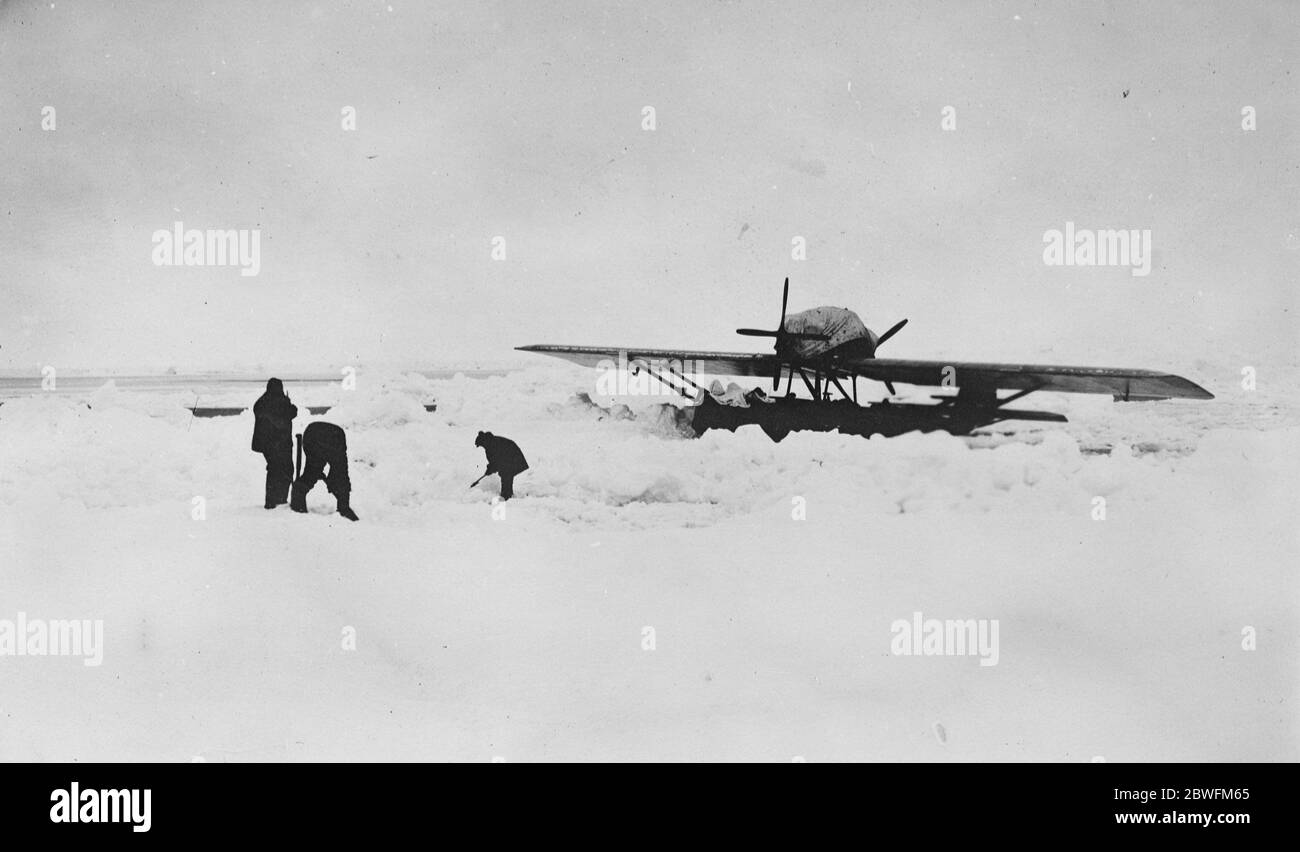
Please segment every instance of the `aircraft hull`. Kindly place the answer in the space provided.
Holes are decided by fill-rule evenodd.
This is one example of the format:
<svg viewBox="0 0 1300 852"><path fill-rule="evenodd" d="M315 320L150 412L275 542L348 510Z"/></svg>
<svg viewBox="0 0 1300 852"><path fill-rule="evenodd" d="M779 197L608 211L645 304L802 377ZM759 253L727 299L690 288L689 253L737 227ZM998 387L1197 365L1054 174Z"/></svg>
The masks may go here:
<svg viewBox="0 0 1300 852"><path fill-rule="evenodd" d="M978 428L1007 420L1034 420L1066 422L1062 415L1045 412L1008 410L985 406L950 404L933 405L885 402L861 405L845 400L819 402L797 398L778 399L770 403L753 403L748 407L722 405L707 395L693 410L691 425L697 436L711 429L722 429L733 432L743 425L757 425L773 440L779 442L793 431L839 432L867 437L877 434L890 437L914 431L928 432L943 431L956 435L965 435Z"/></svg>

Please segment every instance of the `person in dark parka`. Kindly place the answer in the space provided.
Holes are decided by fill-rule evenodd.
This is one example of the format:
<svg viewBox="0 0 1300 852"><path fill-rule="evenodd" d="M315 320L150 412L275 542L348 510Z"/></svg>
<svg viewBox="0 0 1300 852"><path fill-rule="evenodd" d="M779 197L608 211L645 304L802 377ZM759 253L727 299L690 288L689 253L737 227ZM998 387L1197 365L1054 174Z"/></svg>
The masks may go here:
<svg viewBox="0 0 1300 852"><path fill-rule="evenodd" d="M500 496L502 500L509 500L513 495L513 478L528 469L528 465L519 447L512 440L487 432L479 432L474 445L484 448L487 461L487 467L484 477L495 473L499 474L501 485Z"/></svg>
<svg viewBox="0 0 1300 852"><path fill-rule="evenodd" d="M266 462L265 509L272 509L287 502L294 471L292 455L292 422L297 414L297 409L283 390L282 382L277 378L270 378L265 392L254 404L255 423L251 449L262 454Z"/></svg>
<svg viewBox="0 0 1300 852"><path fill-rule="evenodd" d="M290 506L293 511L306 513L306 494L323 478L328 491L336 497L338 513L352 521L357 521L359 517L350 508L350 494L351 486L348 471L346 439L344 430L336 425L319 421L308 424L301 437L301 450L306 460L301 474L293 484L293 494Z"/></svg>

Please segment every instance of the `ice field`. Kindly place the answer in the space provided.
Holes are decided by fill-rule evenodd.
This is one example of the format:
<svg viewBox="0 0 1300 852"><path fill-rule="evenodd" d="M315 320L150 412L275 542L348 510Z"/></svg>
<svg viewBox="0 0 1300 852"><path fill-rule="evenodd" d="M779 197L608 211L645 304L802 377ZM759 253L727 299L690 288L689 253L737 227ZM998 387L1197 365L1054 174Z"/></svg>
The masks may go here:
<svg viewBox="0 0 1300 852"><path fill-rule="evenodd" d="M0 618L102 619L103 663L53 656L0 656L6 675L0 757L9 760L657 760L1300 760L1296 702L1299 610L1295 489L1300 421L1282 393L1240 392L1228 372L1210 402L1114 403L1107 399L1042 395L1037 406L1069 415L1070 424L1005 423L983 437L911 434L889 440L798 432L776 445L754 427L688 438L677 406L664 399L595 400L589 373L565 364L540 364L491 378L359 374L357 389L285 385L297 405L335 405L323 418L347 428L357 524L339 518L322 486L309 496L310 515L261 508L263 460L248 449L253 417L192 418L189 390L99 390L5 398L0 414ZM1000 623L998 664L981 666L973 656L907 656L891 650L891 625L918 612L937 619L995 619ZM495 476L470 489L484 464L473 437L482 428L518 441L532 467L516 481L517 500L494 507ZM204 399L203 405L252 405L257 385Z"/></svg>

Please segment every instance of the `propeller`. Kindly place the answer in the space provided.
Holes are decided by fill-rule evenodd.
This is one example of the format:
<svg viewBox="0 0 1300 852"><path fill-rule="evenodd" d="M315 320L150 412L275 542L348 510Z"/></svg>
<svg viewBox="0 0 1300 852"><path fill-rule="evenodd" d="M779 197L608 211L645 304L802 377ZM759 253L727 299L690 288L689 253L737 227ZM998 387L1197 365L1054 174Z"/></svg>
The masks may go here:
<svg viewBox="0 0 1300 852"><path fill-rule="evenodd" d="M768 330L748 328L742 328L736 329L736 333L745 336L772 337L779 340L792 339L827 340L827 335L818 333L800 332L792 332L786 331L784 326L788 301L789 280L787 276L784 282L780 323L775 330Z"/></svg>
<svg viewBox="0 0 1300 852"><path fill-rule="evenodd" d="M788 302L789 278L786 277L783 287L782 303L780 320L776 329L770 330L747 328L736 329L736 333L743 336L766 337L776 338L776 347L779 352L782 348L782 342L789 340L825 340L829 339L826 334L803 332L790 332L785 329L785 321ZM784 365L778 362L773 378L773 390L778 392Z"/></svg>
<svg viewBox="0 0 1300 852"><path fill-rule="evenodd" d="M908 319L903 319L888 330L876 341L876 346L877 348L903 328L908 323Z"/></svg>
<svg viewBox="0 0 1300 852"><path fill-rule="evenodd" d="M877 339L876 344L876 349L903 328L908 323L908 319L904 319L893 326ZM895 389L890 381L885 380L884 383L891 396L896 395Z"/></svg>

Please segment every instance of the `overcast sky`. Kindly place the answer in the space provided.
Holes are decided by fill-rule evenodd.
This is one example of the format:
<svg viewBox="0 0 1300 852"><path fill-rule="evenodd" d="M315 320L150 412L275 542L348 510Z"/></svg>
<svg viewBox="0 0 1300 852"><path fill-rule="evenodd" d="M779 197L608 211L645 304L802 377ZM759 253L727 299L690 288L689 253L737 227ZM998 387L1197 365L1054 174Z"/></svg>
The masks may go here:
<svg viewBox="0 0 1300 852"><path fill-rule="evenodd" d="M0 367L209 367L502 361L516 345L547 342L760 349L765 341L734 337L733 328L776 323L782 277L791 276L791 307L852 306L878 332L905 316L912 322L881 355L1159 367L1209 380L1197 367L1294 359L1297 272L1300 268L1299 3L841 3L243 2L11 1L0 3ZM1155 260L1147 278L1120 268L1059 268L1043 264L1043 233L1073 220L1079 228L1150 228ZM155 267L150 235L178 220L188 228L261 229L261 273L244 278L235 267ZM807 239L807 260L791 259L792 237ZM1242 107L1255 108L1257 130L1242 130ZM340 126L344 106L356 108L356 130ZM492 260L492 237L504 237L506 260ZM55 130L42 130L43 107L55 107ZM956 130L941 129L944 107L955 109ZM643 130L643 106L655 108L655 130Z"/></svg>

